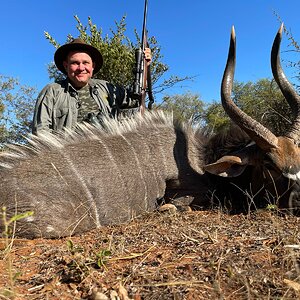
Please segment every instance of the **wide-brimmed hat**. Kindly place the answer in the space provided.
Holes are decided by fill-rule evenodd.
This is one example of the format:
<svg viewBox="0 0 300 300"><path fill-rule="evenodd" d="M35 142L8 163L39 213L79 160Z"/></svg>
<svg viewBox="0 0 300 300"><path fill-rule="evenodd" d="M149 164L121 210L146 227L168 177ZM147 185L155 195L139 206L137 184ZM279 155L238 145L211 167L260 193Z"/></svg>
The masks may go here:
<svg viewBox="0 0 300 300"><path fill-rule="evenodd" d="M54 55L54 61L57 67L62 73L67 74L67 73L63 65L63 63L66 59L69 52L74 51L81 51L87 53L91 56L93 63L94 61L95 67L93 73L94 74L96 74L101 68L103 64L103 58L99 50L96 48L86 43L81 39L77 38L72 40L72 41L68 43L63 45L57 49Z"/></svg>

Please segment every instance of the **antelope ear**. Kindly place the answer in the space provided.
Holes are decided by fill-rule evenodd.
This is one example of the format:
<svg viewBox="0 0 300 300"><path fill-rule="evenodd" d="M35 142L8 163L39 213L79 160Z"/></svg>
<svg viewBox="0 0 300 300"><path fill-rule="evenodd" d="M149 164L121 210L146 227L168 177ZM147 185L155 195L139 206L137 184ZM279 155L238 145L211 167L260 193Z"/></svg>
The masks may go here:
<svg viewBox="0 0 300 300"><path fill-rule="evenodd" d="M234 177L238 176L243 173L243 172L248 164L248 160L246 159L241 160L243 159L240 158L242 157L230 155L232 156L224 156L215 162L204 166L204 170L212 174L224 177Z"/></svg>

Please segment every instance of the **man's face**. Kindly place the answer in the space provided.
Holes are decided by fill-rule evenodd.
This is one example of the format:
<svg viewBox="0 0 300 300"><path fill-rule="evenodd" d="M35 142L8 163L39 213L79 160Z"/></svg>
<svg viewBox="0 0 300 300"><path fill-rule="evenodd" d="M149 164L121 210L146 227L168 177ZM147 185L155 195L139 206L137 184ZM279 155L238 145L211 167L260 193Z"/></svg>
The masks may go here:
<svg viewBox="0 0 300 300"><path fill-rule="evenodd" d="M73 51L68 54L66 61L63 62L63 64L67 73L68 77L75 88L80 88L86 85L91 77L92 77L94 68L94 64L91 57L87 53L83 52Z"/></svg>

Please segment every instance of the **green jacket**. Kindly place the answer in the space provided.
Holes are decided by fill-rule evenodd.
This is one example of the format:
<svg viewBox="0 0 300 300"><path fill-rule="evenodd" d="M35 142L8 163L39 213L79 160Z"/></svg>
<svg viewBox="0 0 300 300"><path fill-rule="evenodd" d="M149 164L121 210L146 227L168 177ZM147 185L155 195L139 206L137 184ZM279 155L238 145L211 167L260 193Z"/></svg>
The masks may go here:
<svg viewBox="0 0 300 300"><path fill-rule="evenodd" d="M49 84L43 88L37 99L33 118L32 129L33 134L37 134L41 130L52 131L62 130L64 128L74 128L77 121L79 103L77 91L72 86L67 79L58 82ZM99 113L106 116L117 117L124 110L138 107L138 100L131 99L128 92L125 88L114 85L106 81L97 79L91 79L89 83L92 97L95 100L99 107Z"/></svg>

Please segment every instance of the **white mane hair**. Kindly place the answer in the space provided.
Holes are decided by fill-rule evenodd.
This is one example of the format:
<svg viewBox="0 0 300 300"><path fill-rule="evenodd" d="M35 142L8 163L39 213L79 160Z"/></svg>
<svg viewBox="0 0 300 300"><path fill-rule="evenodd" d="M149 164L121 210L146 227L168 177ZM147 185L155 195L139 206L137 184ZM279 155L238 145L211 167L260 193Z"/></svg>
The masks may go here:
<svg viewBox="0 0 300 300"><path fill-rule="evenodd" d="M66 130L53 133L46 131L41 132L37 135L30 134L26 139L29 144L7 144L7 149L0 154L0 168L12 168L17 161L21 159L26 159L32 156L37 155L45 151L50 151L54 149L60 149L68 145L80 143L91 140L98 140L104 137L114 135L122 135L128 132L132 132L137 131L141 128L149 128L149 130L161 127L173 127L173 114L159 110L157 111L145 112L144 115L138 114L131 118L122 119L121 121L107 117L103 118L103 127L97 127L87 123L79 123L74 130L66 129Z"/></svg>

